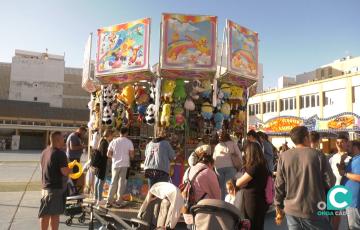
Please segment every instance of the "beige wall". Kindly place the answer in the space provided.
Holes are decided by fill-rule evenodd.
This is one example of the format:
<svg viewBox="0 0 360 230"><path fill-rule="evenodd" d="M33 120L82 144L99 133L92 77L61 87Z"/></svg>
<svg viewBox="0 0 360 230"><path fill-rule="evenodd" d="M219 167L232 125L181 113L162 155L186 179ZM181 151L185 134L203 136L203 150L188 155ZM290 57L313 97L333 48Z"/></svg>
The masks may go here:
<svg viewBox="0 0 360 230"><path fill-rule="evenodd" d="M9 95L10 82L11 64L9 63L0 63L0 99L5 100L7 100Z"/></svg>
<svg viewBox="0 0 360 230"><path fill-rule="evenodd" d="M86 109L89 101L89 99L84 99L68 98L64 98L63 101L63 108L67 108L80 109Z"/></svg>

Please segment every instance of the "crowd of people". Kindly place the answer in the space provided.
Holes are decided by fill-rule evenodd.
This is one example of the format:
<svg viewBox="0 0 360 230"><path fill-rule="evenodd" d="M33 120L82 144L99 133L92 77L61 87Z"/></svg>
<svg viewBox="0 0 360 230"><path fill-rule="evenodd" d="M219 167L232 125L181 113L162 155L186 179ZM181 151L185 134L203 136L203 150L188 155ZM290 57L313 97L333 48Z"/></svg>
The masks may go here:
<svg viewBox="0 0 360 230"><path fill-rule="evenodd" d="M183 178L184 182L191 181L195 194L196 203L203 199L220 199L232 204L237 207L242 217L251 221L251 229L264 229L265 216L271 204L276 207L276 220L278 224L285 216L289 229L339 229L340 223L348 225L350 229L360 229L360 201L359 197L360 185L360 141L350 141L346 135L340 134L336 140L337 153L329 157L322 153L320 147L320 134L314 131L309 133L306 127L300 126L291 130L289 134L295 147L290 149L286 142L277 149L271 142L265 133L251 130L247 133L246 138L242 138L241 132L233 136L224 130L218 132L216 140L204 137L202 142L190 155L188 159L188 167ZM86 133L86 129L81 127L67 138L65 147L62 134L56 131L50 135L50 147L44 150L41 158L43 193L39 215L42 229L46 229L50 223L54 230L58 224L59 216L64 210L64 179L71 171L67 166L68 162L75 160L80 161L82 152L87 146L83 145L81 140ZM114 132L106 129L94 150L92 160L95 176L95 201L97 205L104 204L108 207L122 207L127 204L121 199L126 189L127 175L131 160L134 156L134 145L127 136L128 128L122 128L119 132L119 137L114 138ZM155 137L146 145L144 166L145 174L150 187L159 182L170 182L170 162L176 158L176 153L167 137L167 133L163 128L158 128L155 133ZM318 216L319 202L326 202L326 196L329 190L336 185L344 185L352 193L352 202L343 216ZM105 179L110 168L112 177L108 198L105 202L102 196ZM274 187L275 193L273 203L267 200L268 193L269 177L275 180ZM66 153L62 150L66 147Z"/></svg>

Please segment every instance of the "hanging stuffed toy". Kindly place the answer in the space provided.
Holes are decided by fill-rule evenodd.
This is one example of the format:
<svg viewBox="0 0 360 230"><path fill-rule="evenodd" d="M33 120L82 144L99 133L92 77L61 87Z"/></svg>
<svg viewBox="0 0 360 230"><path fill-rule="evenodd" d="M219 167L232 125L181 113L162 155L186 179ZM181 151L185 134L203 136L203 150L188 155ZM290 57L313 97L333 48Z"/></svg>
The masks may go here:
<svg viewBox="0 0 360 230"><path fill-rule="evenodd" d="M113 115L114 115L115 127L117 129L119 129L123 127L123 122L126 116L125 111L125 107L122 103L118 103L118 106Z"/></svg>
<svg viewBox="0 0 360 230"><path fill-rule="evenodd" d="M209 121L209 119L210 121L213 115L213 108L209 102L204 102L201 107L201 114L205 120Z"/></svg>
<svg viewBox="0 0 360 230"><path fill-rule="evenodd" d="M229 88L231 89L230 102L232 109L232 110L237 111L241 105L241 101L243 100L243 92L244 94L243 88L242 88L238 86L233 85Z"/></svg>
<svg viewBox="0 0 360 230"><path fill-rule="evenodd" d="M186 96L185 83L183 80L179 79L177 79L176 82L176 86L174 90L173 97L176 102L183 102L186 98L187 94Z"/></svg>
<svg viewBox="0 0 360 230"><path fill-rule="evenodd" d="M212 90L212 86L210 80L203 80L201 84L203 90L202 91L202 97L206 99L210 99L211 94Z"/></svg>
<svg viewBox="0 0 360 230"><path fill-rule="evenodd" d="M163 84L162 85L162 93L163 99L164 101L169 103L172 102L173 98L172 98L174 90L176 86L176 85L175 81L171 80L164 80Z"/></svg>
<svg viewBox="0 0 360 230"><path fill-rule="evenodd" d="M191 98L189 98L191 97L187 98L184 104L184 108L189 111L194 111L195 109L195 104Z"/></svg>
<svg viewBox="0 0 360 230"><path fill-rule="evenodd" d="M203 92L203 88L201 86L201 82L198 80L193 80L191 85L192 87L190 95L193 100L198 100L199 98L199 93Z"/></svg>
<svg viewBox="0 0 360 230"><path fill-rule="evenodd" d="M184 114L182 113L184 113L184 109L183 108L179 106L174 109L174 114L175 118L174 116L175 121L174 124L174 128L177 129L184 130L185 120Z"/></svg>
<svg viewBox="0 0 360 230"><path fill-rule="evenodd" d="M151 82L150 85L150 100L151 102L149 103L155 103L156 89L155 83L153 82Z"/></svg>
<svg viewBox="0 0 360 230"><path fill-rule="evenodd" d="M245 117L246 116L244 111L239 111L234 117L231 122L231 126L234 132L235 130L235 132L242 131L244 129L244 125Z"/></svg>
<svg viewBox="0 0 360 230"><path fill-rule="evenodd" d="M169 127L170 125L171 106L171 105L166 103L166 104L163 105L162 110L160 122L161 122L161 126L165 127Z"/></svg>
<svg viewBox="0 0 360 230"><path fill-rule="evenodd" d="M221 113L223 114L224 118L224 120L229 120L230 118L230 106L229 104L225 102L221 107Z"/></svg>
<svg viewBox="0 0 360 230"><path fill-rule="evenodd" d="M135 99L135 91L133 86L131 85L126 85L122 90L121 94L117 94L117 100L126 105L126 106L131 108L132 105Z"/></svg>
<svg viewBox="0 0 360 230"><path fill-rule="evenodd" d="M139 123L143 123L142 122L146 114L147 104L149 101L149 96L146 91L142 86L136 86L135 89L135 95L136 107L138 114L138 119L137 119Z"/></svg>
<svg viewBox="0 0 360 230"><path fill-rule="evenodd" d="M224 100L228 100L231 94L231 90L229 85L225 83L223 83L220 88L220 90L223 94L223 98Z"/></svg>
<svg viewBox="0 0 360 230"><path fill-rule="evenodd" d="M150 106L149 104L146 110L146 114L145 119L147 124L150 125L154 125L155 123L155 106L154 104L150 104Z"/></svg>
<svg viewBox="0 0 360 230"><path fill-rule="evenodd" d="M136 105L143 105L148 103L149 101L149 96L145 89L141 86L136 86L135 89L135 97Z"/></svg>
<svg viewBox="0 0 360 230"><path fill-rule="evenodd" d="M102 92L103 98L103 110L102 123L105 125L111 125L113 122L112 110L111 107L113 103L114 99L114 93L112 87L112 85L108 85L103 88L103 94Z"/></svg>
<svg viewBox="0 0 360 230"><path fill-rule="evenodd" d="M222 128L223 123L224 119L224 115L219 111L217 112L216 112L214 116L215 128L217 130L221 130Z"/></svg>

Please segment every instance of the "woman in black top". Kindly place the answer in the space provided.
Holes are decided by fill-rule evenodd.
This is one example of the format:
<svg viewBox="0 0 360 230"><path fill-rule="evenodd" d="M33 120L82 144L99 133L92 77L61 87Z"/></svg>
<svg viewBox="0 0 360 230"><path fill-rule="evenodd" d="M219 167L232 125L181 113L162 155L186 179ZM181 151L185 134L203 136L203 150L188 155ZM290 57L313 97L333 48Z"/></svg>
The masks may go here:
<svg viewBox="0 0 360 230"><path fill-rule="evenodd" d="M241 188L243 192L243 199L242 206L240 209L243 216L251 221L251 229L256 230L260 229L261 230L264 228L264 220L266 212L268 208L265 199L265 189L267 181L267 176L270 175L267 166L265 158L260 145L255 142L248 142L248 143L245 149L245 153L243 161L243 168L244 172L243 176L239 178L236 182L236 186Z"/></svg>
<svg viewBox="0 0 360 230"><path fill-rule="evenodd" d="M113 138L113 131L111 130L105 130L103 136L103 137L100 141L97 154L99 156L95 156L96 162L95 169L95 198L97 206L101 201L102 199L103 188L105 180L106 173L107 159L108 161L107 154L109 143Z"/></svg>

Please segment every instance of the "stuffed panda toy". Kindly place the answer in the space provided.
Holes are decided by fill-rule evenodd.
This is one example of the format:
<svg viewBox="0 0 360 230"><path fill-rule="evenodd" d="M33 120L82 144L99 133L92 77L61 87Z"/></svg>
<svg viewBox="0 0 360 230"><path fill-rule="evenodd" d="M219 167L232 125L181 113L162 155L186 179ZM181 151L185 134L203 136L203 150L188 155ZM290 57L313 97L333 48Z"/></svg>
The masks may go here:
<svg viewBox="0 0 360 230"><path fill-rule="evenodd" d="M150 104L150 106L149 104L146 110L146 114L145 119L147 124L150 125L154 125L155 123L155 106L154 104Z"/></svg>
<svg viewBox="0 0 360 230"><path fill-rule="evenodd" d="M113 122L113 116L112 105L114 101L114 93L112 87L112 85L108 85L103 88L103 114L102 123L105 125L111 125Z"/></svg>

